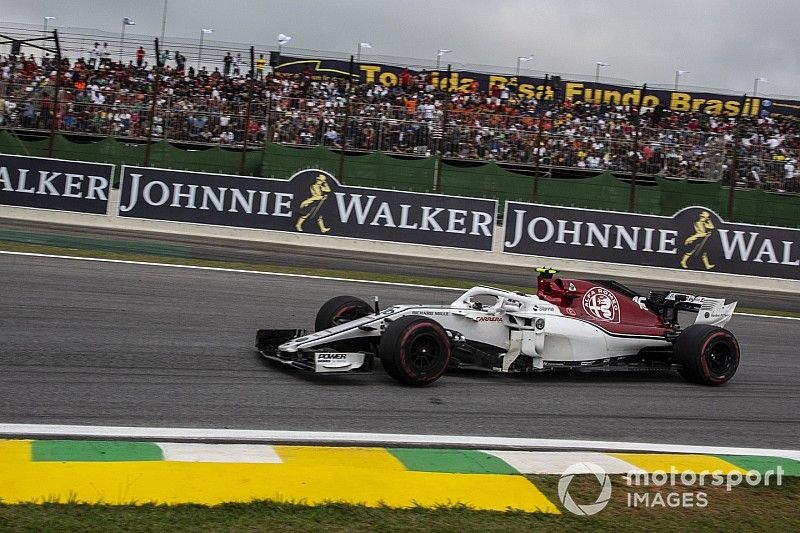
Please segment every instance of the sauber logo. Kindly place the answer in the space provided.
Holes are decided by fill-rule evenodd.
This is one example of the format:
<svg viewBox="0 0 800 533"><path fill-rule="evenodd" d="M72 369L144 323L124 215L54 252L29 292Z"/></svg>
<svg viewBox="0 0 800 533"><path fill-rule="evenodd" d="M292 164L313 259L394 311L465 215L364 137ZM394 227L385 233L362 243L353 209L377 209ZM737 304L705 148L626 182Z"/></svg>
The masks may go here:
<svg viewBox="0 0 800 533"><path fill-rule="evenodd" d="M619 303L614 293L607 289L602 287L594 287L587 291L582 300L582 304L585 311L590 315L601 320L618 323L620 322L620 310Z"/></svg>

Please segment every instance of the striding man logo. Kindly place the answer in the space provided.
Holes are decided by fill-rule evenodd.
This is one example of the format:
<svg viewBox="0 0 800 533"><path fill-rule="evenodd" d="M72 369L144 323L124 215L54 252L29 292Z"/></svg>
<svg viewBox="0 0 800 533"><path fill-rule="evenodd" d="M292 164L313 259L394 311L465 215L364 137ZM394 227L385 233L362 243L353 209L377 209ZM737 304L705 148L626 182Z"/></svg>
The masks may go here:
<svg viewBox="0 0 800 533"><path fill-rule="evenodd" d="M710 215L709 211L704 210L700 214L698 219L693 226L693 233L686 239L684 243L687 247L691 246L684 254L680 263L681 267L685 269L689 268L688 263L692 257L700 257L703 265L706 270L710 270L716 267L710 262L707 251L704 248L709 238L716 229Z"/></svg>
<svg viewBox="0 0 800 533"><path fill-rule="evenodd" d="M309 188L309 196L302 201L299 207L300 215L297 220L295 227L297 231L303 232L304 223L309 219L315 221L321 233L328 233L332 229L326 226L321 210L332 189L325 174L320 173Z"/></svg>

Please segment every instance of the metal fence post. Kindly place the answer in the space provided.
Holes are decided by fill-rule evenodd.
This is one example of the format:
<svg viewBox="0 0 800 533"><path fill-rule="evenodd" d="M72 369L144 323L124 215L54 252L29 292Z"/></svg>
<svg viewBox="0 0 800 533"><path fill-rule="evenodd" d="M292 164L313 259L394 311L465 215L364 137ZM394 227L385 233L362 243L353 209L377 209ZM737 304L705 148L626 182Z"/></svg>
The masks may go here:
<svg viewBox="0 0 800 533"><path fill-rule="evenodd" d="M341 184L344 184L344 170L345 152L347 141L347 128L350 116L351 99L353 82L352 81L354 65L354 57L352 54L350 57L347 91L347 97L345 111L344 121L342 129L342 136L340 144L340 155L338 169L337 178Z"/></svg>
<svg viewBox="0 0 800 533"><path fill-rule="evenodd" d="M272 95L268 89L267 91L267 98L266 121L266 136L265 145L270 144L272 139L272 124L271 120L272 110Z"/></svg>
<svg viewBox="0 0 800 533"><path fill-rule="evenodd" d="M639 145L639 140L641 121L641 107L646 95L647 85L644 83L639 101L636 107L636 115L634 123L634 138L633 151L632 168L630 189L628 211L632 213L635 212L636 190L637 174L639 163L639 157L638 153Z"/></svg>
<svg viewBox="0 0 800 533"><path fill-rule="evenodd" d="M729 222L734 222L734 192L738 175L738 150L740 130L740 119L743 111L746 98L746 92L740 100L740 107L734 125L732 138L733 146L733 150L730 173L730 179L727 203L727 218Z"/></svg>
<svg viewBox="0 0 800 533"><path fill-rule="evenodd" d="M246 109L246 115L245 119L244 132L241 155L239 169L239 174L243 176L245 169L248 139L248 131L251 114L251 106L253 97L254 75L252 68L251 69L249 78L248 99ZM251 65L254 65L254 47L251 45L250 50Z"/></svg>
<svg viewBox="0 0 800 533"><path fill-rule="evenodd" d="M154 41L156 62L156 70L153 88L153 92L148 121L148 128L143 165L149 167L153 128L155 116L156 103L159 96L158 92L159 88L160 69L159 41L157 37Z"/></svg>
<svg viewBox="0 0 800 533"><path fill-rule="evenodd" d="M445 103L441 121L440 135L438 141L438 152L437 156L438 164L435 171L433 192L439 193L441 189L441 177L443 168L444 142L444 136L447 129L448 113L448 107L447 102L449 98L445 97ZM446 89L448 96L451 91L450 85L451 75L451 64L448 64L447 71L447 87Z"/></svg>
<svg viewBox="0 0 800 533"><path fill-rule="evenodd" d="M55 59L56 63L56 71L55 92L52 103L51 116L51 128L48 146L48 157L53 157L54 143L57 127L57 123L59 99L59 94L61 86L61 73L62 61L60 44L57 30L53 29L53 33L56 49Z"/></svg>
<svg viewBox="0 0 800 533"><path fill-rule="evenodd" d="M534 184L532 199L533 203L538 200L540 172L540 150L543 132L542 115L542 110L546 96L547 89L549 84L549 74L545 74L544 85L542 94L537 111L537 133L534 150L535 157Z"/></svg>

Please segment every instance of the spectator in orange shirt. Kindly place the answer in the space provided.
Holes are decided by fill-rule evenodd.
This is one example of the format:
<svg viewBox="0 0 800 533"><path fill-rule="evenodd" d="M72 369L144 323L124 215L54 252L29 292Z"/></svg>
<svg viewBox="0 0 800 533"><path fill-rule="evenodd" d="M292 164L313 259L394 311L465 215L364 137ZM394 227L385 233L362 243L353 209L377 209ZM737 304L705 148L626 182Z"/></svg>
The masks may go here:
<svg viewBox="0 0 800 533"><path fill-rule="evenodd" d="M405 96L404 99L404 103L406 110L407 114L412 117L416 114L417 102L416 98Z"/></svg>

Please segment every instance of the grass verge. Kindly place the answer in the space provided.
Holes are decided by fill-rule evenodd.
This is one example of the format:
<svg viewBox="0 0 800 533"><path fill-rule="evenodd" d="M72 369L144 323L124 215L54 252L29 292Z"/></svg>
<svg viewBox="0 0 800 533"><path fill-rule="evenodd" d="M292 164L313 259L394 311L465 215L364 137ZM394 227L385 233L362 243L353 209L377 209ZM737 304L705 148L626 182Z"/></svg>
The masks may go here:
<svg viewBox="0 0 800 533"><path fill-rule="evenodd" d="M9 251L80 257L195 266L263 272L328 277L346 280L362 280L466 289L483 283L477 281L383 273L350 271L320 268L294 267L281 265L214 260L209 260L121 251L63 247L38 244L31 244L9 241L0 241L0 250ZM742 307L737 307L737 312L768 316L800 318L800 312L780 311ZM530 292L534 286L526 287L496 283L495 287L516 291Z"/></svg>
<svg viewBox="0 0 800 533"><path fill-rule="evenodd" d="M617 532L622 528L628 531L800 531L800 478L785 479L782 487L737 487L727 493L724 488L691 488L696 497L697 489L705 490L707 505L703 507L627 506L628 493L633 491L655 493L687 490L682 488L628 488L620 476L613 476L613 495L608 506L597 514L589 517L572 515L561 506L561 516L508 512L472 511L465 507L393 509L334 504L313 507L304 505L261 502L242 504L227 504L211 507L192 505L160 506L155 505L129 506L83 505L78 504L0 505L0 531L198 531L343 532L347 531L516 532L543 530ZM599 490L595 477L576 476L568 488L577 503L592 503ZM559 503L557 494L558 476L529 476L552 501Z"/></svg>

